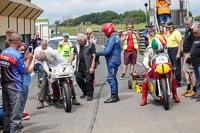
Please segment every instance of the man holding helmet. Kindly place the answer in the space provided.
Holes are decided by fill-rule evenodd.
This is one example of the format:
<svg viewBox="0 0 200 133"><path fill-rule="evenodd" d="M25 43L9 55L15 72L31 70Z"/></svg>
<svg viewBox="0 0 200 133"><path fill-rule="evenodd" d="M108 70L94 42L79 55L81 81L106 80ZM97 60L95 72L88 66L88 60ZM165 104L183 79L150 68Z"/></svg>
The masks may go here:
<svg viewBox="0 0 200 133"><path fill-rule="evenodd" d="M145 75L142 85L142 102L141 100L140 106L143 106L147 104L148 85L148 81L147 83L148 78L152 77L153 75L153 73L150 63L153 58L156 54L161 53L166 53L167 55L166 45L165 47L166 42L162 36L158 34L152 39L152 40L151 44L147 47L145 52L144 55L143 64L145 68L148 72ZM176 80L174 77L172 80L172 91L173 97L176 103L180 102L180 100L177 95L176 88Z"/></svg>
<svg viewBox="0 0 200 133"><path fill-rule="evenodd" d="M102 26L102 30L108 38L107 42L104 49L96 54L99 56L105 56L107 65L108 73L107 80L110 86L111 90L111 97L104 102L105 103L111 103L119 101L118 92L118 84L116 76L117 74L118 68L121 63L121 42L119 36L116 34L114 34L115 28L113 24L111 23L106 23Z"/></svg>

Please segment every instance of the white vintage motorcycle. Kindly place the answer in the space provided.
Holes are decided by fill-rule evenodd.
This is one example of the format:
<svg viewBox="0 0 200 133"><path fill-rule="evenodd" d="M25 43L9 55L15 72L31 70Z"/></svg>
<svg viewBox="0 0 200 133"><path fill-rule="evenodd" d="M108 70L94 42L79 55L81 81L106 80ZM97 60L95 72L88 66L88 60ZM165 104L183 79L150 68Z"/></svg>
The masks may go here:
<svg viewBox="0 0 200 133"><path fill-rule="evenodd" d="M50 84L52 82L57 82L56 84L58 85L59 95L60 93L60 98L63 102L63 106L65 111L68 112L70 112L72 108L72 103L71 88L73 87L73 83L69 81L72 80L73 80L75 70L74 69L71 64L65 63L61 64L60 64L55 67L51 66L50 68L51 72L51 78L49 80Z"/></svg>

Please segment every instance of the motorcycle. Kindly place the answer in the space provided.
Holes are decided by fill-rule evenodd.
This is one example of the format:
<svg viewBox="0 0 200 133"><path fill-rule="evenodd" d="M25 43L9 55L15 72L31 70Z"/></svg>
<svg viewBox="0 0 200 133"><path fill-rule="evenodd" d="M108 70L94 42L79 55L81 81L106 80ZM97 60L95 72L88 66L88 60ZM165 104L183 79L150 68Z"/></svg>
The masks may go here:
<svg viewBox="0 0 200 133"><path fill-rule="evenodd" d="M71 89L73 86L72 78L74 77L74 69L71 64L63 63L65 64L60 64L55 67L50 67L51 72L51 76L49 80L50 83L56 82L57 86L59 92L60 100L63 101L63 105L65 112L71 112L72 106L72 100Z"/></svg>
<svg viewBox="0 0 200 133"><path fill-rule="evenodd" d="M167 54L163 53L161 53L154 56L151 62L152 70L150 71L151 75L148 79L148 86L149 92L153 98L154 100L158 100L162 99L164 104L164 109L167 110L169 109L169 98L172 93L172 81L173 77L172 70L172 65L170 60Z"/></svg>

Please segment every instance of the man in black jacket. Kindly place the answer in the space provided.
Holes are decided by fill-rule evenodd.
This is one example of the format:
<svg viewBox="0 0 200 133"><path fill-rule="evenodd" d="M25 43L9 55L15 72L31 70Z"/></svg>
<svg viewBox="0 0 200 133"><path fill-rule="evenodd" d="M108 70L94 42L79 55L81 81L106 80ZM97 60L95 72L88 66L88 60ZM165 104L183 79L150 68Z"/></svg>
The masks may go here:
<svg viewBox="0 0 200 133"><path fill-rule="evenodd" d="M182 95L186 97L188 97L196 95L196 81L194 73L194 70L191 63L190 62L186 62L189 60L190 56L190 51L191 49L195 38L193 32L193 26L194 28L193 19L190 17L186 16L184 19L184 23L185 23L186 30L183 42L183 58L184 56L183 65L183 70L184 72L187 85L187 88ZM191 82L192 80L193 89L191 89Z"/></svg>
<svg viewBox="0 0 200 133"><path fill-rule="evenodd" d="M193 98L197 98L197 101L200 101L200 51L199 53L200 49L200 26L198 27L194 27L193 29L193 33L196 38L195 39L192 46L191 51L191 61L194 68L194 73L196 78L197 84L198 85L197 88L197 95Z"/></svg>

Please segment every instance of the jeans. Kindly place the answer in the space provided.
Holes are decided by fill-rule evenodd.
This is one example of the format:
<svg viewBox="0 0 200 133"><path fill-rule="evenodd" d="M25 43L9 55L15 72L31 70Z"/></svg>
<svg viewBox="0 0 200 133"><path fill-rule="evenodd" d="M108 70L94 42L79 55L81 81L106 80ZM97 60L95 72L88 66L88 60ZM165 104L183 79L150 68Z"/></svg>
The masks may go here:
<svg viewBox="0 0 200 133"><path fill-rule="evenodd" d="M23 114L23 113L27 99L28 95L28 87L30 86L26 85L23 85L22 96L22 101L20 109L20 113Z"/></svg>
<svg viewBox="0 0 200 133"><path fill-rule="evenodd" d="M177 51L178 53L178 48L168 48L168 54L172 64L172 68L173 67L177 68L175 70L176 84L179 85L181 81L181 60L180 59L176 59Z"/></svg>
<svg viewBox="0 0 200 133"><path fill-rule="evenodd" d="M3 133L13 133L20 132L21 130L21 125L22 117L20 113L20 109L22 101L22 93L15 90L14 90L7 88L3 87L2 89L3 105L4 114L3 121Z"/></svg>
<svg viewBox="0 0 200 133"><path fill-rule="evenodd" d="M159 15L160 24L161 23L166 23L171 21L170 15L165 14L163 15Z"/></svg>
<svg viewBox="0 0 200 133"><path fill-rule="evenodd" d="M200 96L200 66L195 66L194 68L194 72L197 83L197 95Z"/></svg>
<svg viewBox="0 0 200 133"><path fill-rule="evenodd" d="M40 63L36 63L34 67L34 70L37 71L38 71L39 78L43 78L43 74L44 70L41 64Z"/></svg>

